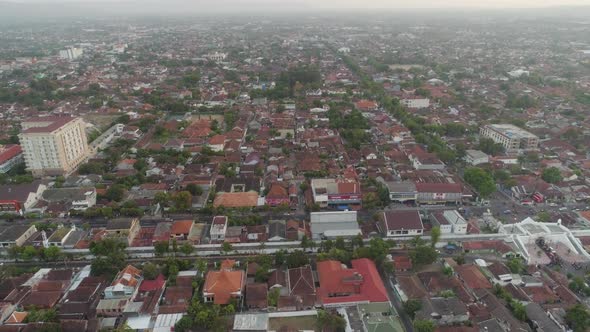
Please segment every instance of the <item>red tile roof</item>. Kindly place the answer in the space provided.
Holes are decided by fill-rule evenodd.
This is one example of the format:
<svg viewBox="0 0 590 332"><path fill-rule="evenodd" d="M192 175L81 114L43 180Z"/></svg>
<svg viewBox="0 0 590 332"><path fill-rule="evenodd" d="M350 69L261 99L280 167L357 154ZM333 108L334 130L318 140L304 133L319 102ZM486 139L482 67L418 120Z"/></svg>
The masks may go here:
<svg viewBox="0 0 590 332"><path fill-rule="evenodd" d="M163 288L163 287L165 283L165 277L161 274L159 274L156 279L152 280L143 280L139 287L139 292L144 292L157 290Z"/></svg>
<svg viewBox="0 0 590 332"><path fill-rule="evenodd" d="M31 122L43 122L48 124L46 126L38 127L31 127L21 132L25 134L34 133L50 133L56 130L77 118L71 117L40 117L38 118L33 118L23 121L24 123Z"/></svg>
<svg viewBox="0 0 590 332"><path fill-rule="evenodd" d="M214 304L228 304L231 298L233 293L242 291L244 287L244 277L245 279L244 271L240 270L233 271L225 270L213 271L208 272L203 289L203 293L209 293L213 294L214 300Z"/></svg>
<svg viewBox="0 0 590 332"><path fill-rule="evenodd" d="M22 150L20 145L12 144L14 145L9 145L1 146L0 144L0 164L2 164L12 159L16 156L22 153Z"/></svg>
<svg viewBox="0 0 590 332"><path fill-rule="evenodd" d="M337 261L325 261L317 263L317 267L320 284L318 291L321 300L323 304L328 304L352 302L388 302L387 292L374 264L371 260L364 258L351 261L354 268L347 268Z"/></svg>
<svg viewBox="0 0 590 332"><path fill-rule="evenodd" d="M478 268L477 266L473 265L463 265L456 267L456 271L467 287L471 289L488 289L493 288L491 284L488 280Z"/></svg>
<svg viewBox="0 0 590 332"><path fill-rule="evenodd" d="M193 221L191 220L178 220L173 223L171 228L170 231L171 234L189 234L191 229L193 226Z"/></svg>

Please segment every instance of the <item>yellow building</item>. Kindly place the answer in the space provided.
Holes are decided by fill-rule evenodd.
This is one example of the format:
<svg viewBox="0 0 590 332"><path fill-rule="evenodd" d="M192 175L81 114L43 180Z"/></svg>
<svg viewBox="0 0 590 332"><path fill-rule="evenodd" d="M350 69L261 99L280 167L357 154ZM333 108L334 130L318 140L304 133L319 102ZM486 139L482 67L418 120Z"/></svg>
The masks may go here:
<svg viewBox="0 0 590 332"><path fill-rule="evenodd" d="M19 137L23 151L27 168L35 177L49 176L68 175L77 169L89 156L89 151L84 124L81 118L69 117L40 117L22 121L22 131Z"/></svg>

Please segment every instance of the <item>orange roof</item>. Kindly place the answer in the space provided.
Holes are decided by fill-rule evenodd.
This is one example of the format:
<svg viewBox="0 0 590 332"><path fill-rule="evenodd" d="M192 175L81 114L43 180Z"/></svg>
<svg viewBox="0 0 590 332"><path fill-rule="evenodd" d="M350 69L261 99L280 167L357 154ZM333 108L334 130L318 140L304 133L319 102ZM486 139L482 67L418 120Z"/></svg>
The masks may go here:
<svg viewBox="0 0 590 332"><path fill-rule="evenodd" d="M113 281L112 286L120 284L127 286L135 287L137 284L141 276L141 271L133 266L129 265L117 274L117 278Z"/></svg>
<svg viewBox="0 0 590 332"><path fill-rule="evenodd" d="M279 198L288 197L288 193L286 188L284 186L277 183L273 183L270 188L268 193L267 194L267 198Z"/></svg>
<svg viewBox="0 0 590 332"><path fill-rule="evenodd" d="M258 194L255 192L237 192L235 193L221 193L216 196L214 200L214 207L222 206L231 208L240 207L253 207L257 206L258 200Z"/></svg>
<svg viewBox="0 0 590 332"><path fill-rule="evenodd" d="M4 323L7 324L15 324L22 323L27 316L28 314L28 312L20 312L14 311L10 316Z"/></svg>
<svg viewBox="0 0 590 332"><path fill-rule="evenodd" d="M230 270L235 266L236 262L235 260L226 259L221 262L220 267L221 270Z"/></svg>
<svg viewBox="0 0 590 332"><path fill-rule="evenodd" d="M213 294L214 300L214 304L228 304L231 298L233 293L241 292L244 286L244 271L240 270L233 271L227 270L223 270L219 271L211 271L207 273L205 283L203 288L203 292Z"/></svg>
<svg viewBox="0 0 590 332"><path fill-rule="evenodd" d="M191 229L193 225L193 221L191 220L178 220L173 223L171 227L170 233L173 234L189 234Z"/></svg>
<svg viewBox="0 0 590 332"><path fill-rule="evenodd" d="M227 138L223 135L216 135L212 137L211 137L209 141L209 144L214 145L224 144L226 139Z"/></svg>

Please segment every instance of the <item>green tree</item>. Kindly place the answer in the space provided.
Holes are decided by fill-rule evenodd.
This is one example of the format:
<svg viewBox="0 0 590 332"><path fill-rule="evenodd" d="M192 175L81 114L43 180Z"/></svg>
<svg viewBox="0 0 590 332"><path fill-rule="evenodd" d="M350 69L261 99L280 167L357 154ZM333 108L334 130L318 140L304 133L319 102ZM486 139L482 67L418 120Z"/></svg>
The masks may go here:
<svg viewBox="0 0 590 332"><path fill-rule="evenodd" d="M120 184L114 184L107 189L105 196L108 200L119 202L123 200L126 188L124 186Z"/></svg>
<svg viewBox="0 0 590 332"><path fill-rule="evenodd" d="M193 253L194 249L194 248L190 243L186 243L186 242L182 244L180 248L180 252L187 256L191 255Z"/></svg>
<svg viewBox="0 0 590 332"><path fill-rule="evenodd" d="M313 247L314 243L313 241L309 239L306 235L304 235L301 240L301 247L304 251L305 250L308 248L309 248Z"/></svg>
<svg viewBox="0 0 590 332"><path fill-rule="evenodd" d="M192 205L192 196L190 192L186 191L183 191L178 193L173 196L174 205L177 210L182 210L182 211L190 209Z"/></svg>
<svg viewBox="0 0 590 332"><path fill-rule="evenodd" d="M496 143L491 139L489 138L480 138L478 149L482 151L487 154L493 155L494 156L500 154L504 151L504 148L502 144Z"/></svg>
<svg viewBox="0 0 590 332"><path fill-rule="evenodd" d="M233 246L228 242L224 242L222 245L222 251L227 254L228 253L232 251L233 250Z"/></svg>
<svg viewBox="0 0 590 332"><path fill-rule="evenodd" d="M441 230L439 226L436 226L431 229L431 246L434 248L436 244L440 238L441 234Z"/></svg>
<svg viewBox="0 0 590 332"><path fill-rule="evenodd" d="M44 250L44 255L46 260L49 261L54 261L58 260L61 256L62 255L61 248L60 248L56 246L50 246Z"/></svg>
<svg viewBox="0 0 590 332"><path fill-rule="evenodd" d="M330 313L325 310L319 309L317 315L317 324L320 331L328 330L333 331L342 331L346 326L346 321L340 316L336 313Z"/></svg>
<svg viewBox="0 0 590 332"><path fill-rule="evenodd" d="M438 258L438 254L434 248L430 246L421 245L413 249L410 253L410 257L412 258L412 262L416 265L425 265L433 263Z"/></svg>
<svg viewBox="0 0 590 332"><path fill-rule="evenodd" d="M507 266L510 270L512 273L516 274L520 273L523 269L523 264L521 260L521 259L514 257L515 258L511 258L507 263Z"/></svg>
<svg viewBox="0 0 590 332"><path fill-rule="evenodd" d="M417 332L434 332L436 327L434 323L430 320L417 320L413 322L414 331Z"/></svg>
<svg viewBox="0 0 590 332"><path fill-rule="evenodd" d="M163 256L167 253L168 253L170 245L169 246L169 241L159 241L154 243L154 247L155 255L159 257Z"/></svg>
<svg viewBox="0 0 590 332"><path fill-rule="evenodd" d="M107 238L100 241L94 241L90 243L89 250L95 257L91 264L91 275L96 276L103 276L108 279L112 279L127 263L127 254L125 250L127 244L117 239Z"/></svg>
<svg viewBox="0 0 590 332"><path fill-rule="evenodd" d="M153 280L157 278L157 277L160 273L159 269L157 265L152 263L146 263L143 267L142 272L145 279L149 280Z"/></svg>
<svg viewBox="0 0 590 332"><path fill-rule="evenodd" d="M38 255L38 252L36 248L32 246L28 245L29 246L24 246L21 252L21 258L26 261L32 260L34 258Z"/></svg>
<svg viewBox="0 0 590 332"><path fill-rule="evenodd" d="M413 319L414 319L415 315L415 313L421 309L422 305L420 301L414 299L410 299L403 303L403 308L406 313Z"/></svg>
<svg viewBox="0 0 590 332"><path fill-rule="evenodd" d="M561 173L559 169L555 167L551 167L543 170L542 174L542 178L545 182L550 183L557 183L561 181L562 177Z"/></svg>
<svg viewBox="0 0 590 332"><path fill-rule="evenodd" d="M203 193L203 189L199 186L193 183L191 183L186 186L186 190L193 196L201 196Z"/></svg>
<svg viewBox="0 0 590 332"><path fill-rule="evenodd" d="M571 329L575 332L584 332L590 330L590 314L585 306L581 304L577 304L566 310L565 320Z"/></svg>
<svg viewBox="0 0 590 332"><path fill-rule="evenodd" d="M305 252L300 250L295 250L287 255L286 259L286 263L289 268L295 268L303 266L309 264L309 258Z"/></svg>
<svg viewBox="0 0 590 332"><path fill-rule="evenodd" d="M473 186L477 191L481 197L485 198L489 197L492 193L496 191L496 187L495 182L491 174L487 171L483 169L477 167L473 167L467 169L464 174L464 178L466 182Z"/></svg>

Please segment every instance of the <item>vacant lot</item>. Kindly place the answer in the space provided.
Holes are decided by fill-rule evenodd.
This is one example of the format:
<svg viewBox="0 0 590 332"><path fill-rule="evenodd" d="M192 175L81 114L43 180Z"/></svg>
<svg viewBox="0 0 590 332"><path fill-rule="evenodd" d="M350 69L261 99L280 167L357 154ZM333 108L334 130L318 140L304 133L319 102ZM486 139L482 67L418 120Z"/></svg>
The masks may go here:
<svg viewBox="0 0 590 332"><path fill-rule="evenodd" d="M296 317L274 318L270 318L269 323L269 330L274 331L278 331L282 326L288 327L289 332L291 329L298 330L311 330L318 331L316 324L316 316L302 316L300 317Z"/></svg>

